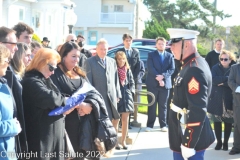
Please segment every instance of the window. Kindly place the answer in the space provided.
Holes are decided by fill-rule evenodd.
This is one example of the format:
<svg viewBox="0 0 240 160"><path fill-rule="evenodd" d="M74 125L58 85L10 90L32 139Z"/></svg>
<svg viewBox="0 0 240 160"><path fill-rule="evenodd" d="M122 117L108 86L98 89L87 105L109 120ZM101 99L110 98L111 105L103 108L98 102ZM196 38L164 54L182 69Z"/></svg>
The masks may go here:
<svg viewBox="0 0 240 160"><path fill-rule="evenodd" d="M114 12L123 12L123 5L114 5Z"/></svg>
<svg viewBox="0 0 240 160"><path fill-rule="evenodd" d="M108 18L108 6L107 5L103 5L102 8L102 18Z"/></svg>
<svg viewBox="0 0 240 160"><path fill-rule="evenodd" d="M19 9L19 20L22 21L24 20L24 9L20 8Z"/></svg>

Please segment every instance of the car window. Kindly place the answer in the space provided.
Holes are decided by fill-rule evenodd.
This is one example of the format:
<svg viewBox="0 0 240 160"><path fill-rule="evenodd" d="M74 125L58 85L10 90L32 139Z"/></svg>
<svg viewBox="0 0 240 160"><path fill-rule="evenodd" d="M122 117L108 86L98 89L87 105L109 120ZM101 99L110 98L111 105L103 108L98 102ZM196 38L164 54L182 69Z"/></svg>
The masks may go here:
<svg viewBox="0 0 240 160"><path fill-rule="evenodd" d="M116 57L115 56L116 51L120 48L116 48L118 49L113 49L109 51L108 50L107 56L111 57L112 58Z"/></svg>
<svg viewBox="0 0 240 160"><path fill-rule="evenodd" d="M148 53L152 51L150 50L141 49L139 50L140 54L140 59L144 61L146 61L148 57Z"/></svg>
<svg viewBox="0 0 240 160"><path fill-rule="evenodd" d="M147 41L146 40L145 45L155 46L156 44L156 42L153 42Z"/></svg>
<svg viewBox="0 0 240 160"><path fill-rule="evenodd" d="M132 46L142 46L142 42L132 42Z"/></svg>

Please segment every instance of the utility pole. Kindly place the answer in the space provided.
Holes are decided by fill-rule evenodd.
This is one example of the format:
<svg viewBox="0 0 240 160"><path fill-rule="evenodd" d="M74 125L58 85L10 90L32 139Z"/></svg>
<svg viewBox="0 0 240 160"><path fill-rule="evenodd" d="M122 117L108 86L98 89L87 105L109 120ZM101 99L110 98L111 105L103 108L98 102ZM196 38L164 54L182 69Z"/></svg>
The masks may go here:
<svg viewBox="0 0 240 160"><path fill-rule="evenodd" d="M216 17L214 14L213 19L213 26L214 24L213 29L213 33L215 36L216 32L216 27L215 29L216 21ZM215 9L217 9L217 0L214 0L214 4L213 4ZM211 50L213 50L214 46L214 40L213 38L212 43Z"/></svg>

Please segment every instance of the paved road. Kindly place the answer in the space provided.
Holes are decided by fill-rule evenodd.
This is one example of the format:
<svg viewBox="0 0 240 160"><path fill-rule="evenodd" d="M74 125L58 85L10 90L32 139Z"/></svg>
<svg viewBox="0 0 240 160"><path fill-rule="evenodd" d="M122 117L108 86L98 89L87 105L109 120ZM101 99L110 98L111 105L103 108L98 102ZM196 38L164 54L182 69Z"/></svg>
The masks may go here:
<svg viewBox="0 0 240 160"><path fill-rule="evenodd" d="M133 144L129 146L128 150L116 150L114 156L110 158L101 158L107 160L172 160L172 152L169 148L168 139L168 133L166 132L161 132L159 126L159 124L155 123L153 132L145 132L147 117L146 115L142 114L138 114L138 122L142 123L142 128L139 128L133 127L133 129L129 130L129 137L133 139ZM205 160L240 160L240 154L236 155L229 155L228 152L230 151L225 151L221 150L219 151L215 151L214 148L216 144L216 140L207 150L205 154ZM229 142L229 149L233 148L232 147L233 138L232 137L232 133ZM158 122L158 120L155 121ZM118 134L121 135L121 133Z"/></svg>

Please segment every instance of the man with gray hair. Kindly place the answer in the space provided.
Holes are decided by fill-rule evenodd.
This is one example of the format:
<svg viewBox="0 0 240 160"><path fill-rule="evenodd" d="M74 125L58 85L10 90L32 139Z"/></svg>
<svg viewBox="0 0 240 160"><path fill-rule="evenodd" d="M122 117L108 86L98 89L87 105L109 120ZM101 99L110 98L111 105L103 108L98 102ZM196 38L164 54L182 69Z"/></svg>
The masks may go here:
<svg viewBox="0 0 240 160"><path fill-rule="evenodd" d="M107 57L108 45L107 41L104 39L100 39L97 44L96 51L97 51L97 55L89 58L85 61L85 70L89 81L100 93L102 95L105 102L108 113L108 115L114 126L117 132L117 130L120 117L117 108L117 103L121 97L121 93L120 88L117 67L115 60L109 57Z"/></svg>
<svg viewBox="0 0 240 160"><path fill-rule="evenodd" d="M166 30L169 34L171 39L170 43L171 45L171 50L174 55L175 59L182 61L182 66L180 71L178 75L175 79L174 88L174 93L171 105L168 124L169 124L169 139L170 147L173 151L174 160L187 160L189 157L192 160L203 160L205 151L214 141L215 139L209 120L207 116L207 110L208 98L210 95L212 84L212 78L210 70L207 63L204 58L201 57L197 51L197 35L200 33L197 31L182 29L170 28Z"/></svg>

